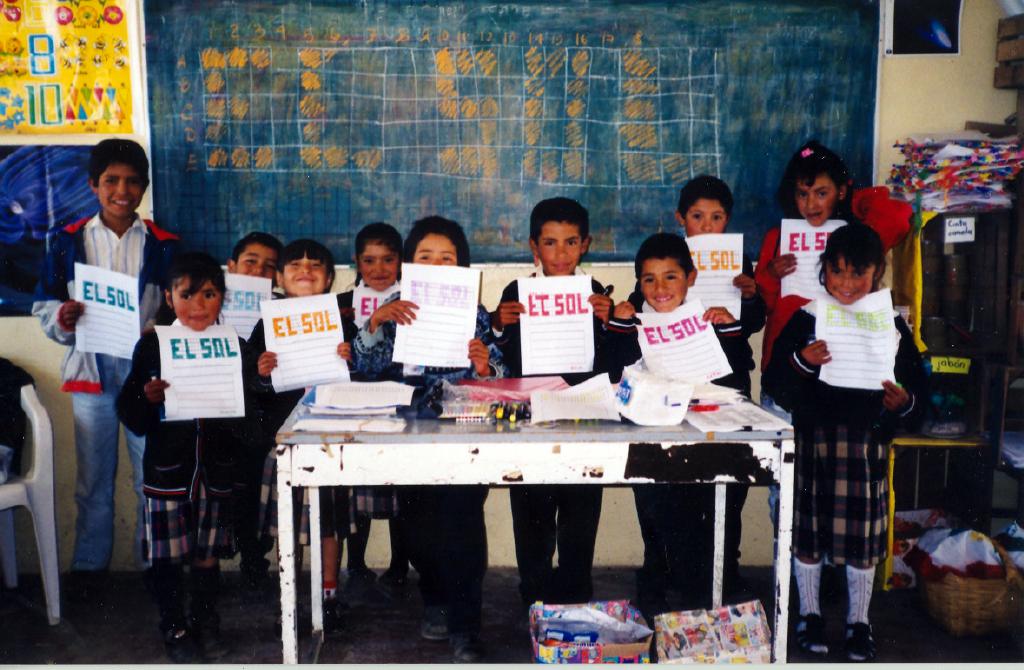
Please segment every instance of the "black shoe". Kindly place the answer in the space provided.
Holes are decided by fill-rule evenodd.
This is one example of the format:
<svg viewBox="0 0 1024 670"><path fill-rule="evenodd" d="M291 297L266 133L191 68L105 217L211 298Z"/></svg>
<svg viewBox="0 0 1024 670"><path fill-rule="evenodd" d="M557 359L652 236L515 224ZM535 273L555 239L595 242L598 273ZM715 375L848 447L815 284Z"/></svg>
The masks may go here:
<svg viewBox="0 0 1024 670"><path fill-rule="evenodd" d="M456 635L451 638L453 653L453 662L458 663L478 663L484 658L485 651L483 646L476 635Z"/></svg>
<svg viewBox="0 0 1024 670"><path fill-rule="evenodd" d="M194 637L191 631L186 626L174 626L164 633L164 642L166 652L170 660L174 663L190 663L194 660L196 653L196 649Z"/></svg>
<svg viewBox="0 0 1024 670"><path fill-rule="evenodd" d="M79 603L88 603L94 605L100 605L106 597L109 585L108 572L104 570L95 571L77 570L69 571L61 584L61 589L68 602Z"/></svg>
<svg viewBox="0 0 1024 670"><path fill-rule="evenodd" d="M796 632L797 644L803 651L816 656L826 656L829 651L825 634L825 623L821 616L816 614L801 617L797 623Z"/></svg>
<svg viewBox="0 0 1024 670"><path fill-rule="evenodd" d="M865 623L855 623L846 625L846 635L845 650L848 660L856 662L866 662L873 661L876 656L876 648L870 625Z"/></svg>
<svg viewBox="0 0 1024 670"><path fill-rule="evenodd" d="M348 604L335 598L328 598L323 601L323 627L325 635L330 635L338 632L342 630L344 626L344 616L348 609Z"/></svg>
<svg viewBox="0 0 1024 670"><path fill-rule="evenodd" d="M444 608L439 606L426 606L424 610L420 633L422 638L433 641L442 641L449 639L449 634L447 620L447 614Z"/></svg>
<svg viewBox="0 0 1024 670"><path fill-rule="evenodd" d="M407 571L389 568L378 579L378 585L388 592L394 598L400 597L405 591L407 584Z"/></svg>
<svg viewBox="0 0 1024 670"><path fill-rule="evenodd" d="M342 594L345 600L354 606L381 607L386 607L392 604L392 594L377 584L377 575L369 569L355 571L349 571Z"/></svg>

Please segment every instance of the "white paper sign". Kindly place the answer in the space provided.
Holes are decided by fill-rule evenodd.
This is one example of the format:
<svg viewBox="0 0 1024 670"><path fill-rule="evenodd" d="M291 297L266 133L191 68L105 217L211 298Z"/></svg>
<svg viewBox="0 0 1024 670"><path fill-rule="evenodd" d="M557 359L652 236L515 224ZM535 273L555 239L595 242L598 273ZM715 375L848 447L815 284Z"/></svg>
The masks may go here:
<svg viewBox="0 0 1024 670"><path fill-rule="evenodd" d="M415 387L397 382L387 381L383 382L356 382L338 383L318 386L315 390L315 404L316 408L327 407L345 409L358 409L406 406L410 404Z"/></svg>
<svg viewBox="0 0 1024 670"><path fill-rule="evenodd" d="M696 384L707 382L730 374L732 370L712 325L702 318L706 310L700 300L686 303L670 313L644 312L636 314L642 323L637 329L637 334L646 367L655 374Z"/></svg>
<svg viewBox="0 0 1024 670"><path fill-rule="evenodd" d="M138 287L138 278L91 265L75 263L74 300L83 303L85 308L75 327L75 348L80 351L105 354L130 359L140 335L140 325Z"/></svg>
<svg viewBox="0 0 1024 670"><path fill-rule="evenodd" d="M975 237L975 217L945 217L945 243L957 243L974 241Z"/></svg>
<svg viewBox="0 0 1024 670"><path fill-rule="evenodd" d="M392 295L400 290L400 284L396 283L383 291L376 291L361 282L353 289L353 302L354 318L356 326L361 328L383 302Z"/></svg>
<svg viewBox="0 0 1024 670"><path fill-rule="evenodd" d="M724 307L738 320L740 316L742 294L741 290L733 285L733 279L743 271L743 234L703 234L686 238L697 273L695 285L688 290L687 299L698 298L709 307Z"/></svg>
<svg viewBox="0 0 1024 670"><path fill-rule="evenodd" d="M603 373L562 391L550 391L542 390L531 393L531 423L538 423L563 419L598 419L619 421L620 417L616 406L614 388L607 373Z"/></svg>
<svg viewBox="0 0 1024 670"><path fill-rule="evenodd" d="M183 326L156 326L160 352L161 378L170 384L165 391L164 420L187 420L201 418L217 418L240 417L245 415L242 373L242 359L238 336L231 326L217 325L198 332Z"/></svg>
<svg viewBox="0 0 1024 670"><path fill-rule="evenodd" d="M590 276L577 276L524 278L518 280L519 301L527 308L520 318L522 362L522 375L574 373L592 371L594 359L594 335L593 310L587 298L594 292Z"/></svg>
<svg viewBox="0 0 1024 670"><path fill-rule="evenodd" d="M850 306L843 306L830 297L817 300L816 306L816 338L827 343L831 361L821 366L819 380L832 386L873 390L881 390L883 381L895 381L895 359L898 342L890 291L886 289L871 293Z"/></svg>
<svg viewBox="0 0 1024 670"><path fill-rule="evenodd" d="M336 381L350 380L347 362L337 354L337 347L344 339L337 299L333 293L263 302L261 308L267 350L277 354L277 367L270 373L274 389L278 392Z"/></svg>
<svg viewBox="0 0 1024 670"><path fill-rule="evenodd" d="M471 364L468 356L469 342L475 335L480 279L480 270L454 266L439 266L407 263L402 265L401 299L415 303L419 307L412 325L398 325L393 354L393 361L414 365L455 368L465 368Z"/></svg>
<svg viewBox="0 0 1024 670"><path fill-rule="evenodd" d="M225 280L227 290L221 312L223 323L234 327L238 335L246 340L250 338L254 327L261 317L260 306L263 301L270 301L272 297L272 283L269 278L257 277L233 273L226 273Z"/></svg>
<svg viewBox="0 0 1024 670"><path fill-rule="evenodd" d="M781 279L781 296L796 295L812 300L828 295L819 280L819 257L824 250L829 236L847 222L840 220L828 220L820 226L811 226L805 219L783 219L781 223L779 255L793 254L796 258L797 266L794 272Z"/></svg>

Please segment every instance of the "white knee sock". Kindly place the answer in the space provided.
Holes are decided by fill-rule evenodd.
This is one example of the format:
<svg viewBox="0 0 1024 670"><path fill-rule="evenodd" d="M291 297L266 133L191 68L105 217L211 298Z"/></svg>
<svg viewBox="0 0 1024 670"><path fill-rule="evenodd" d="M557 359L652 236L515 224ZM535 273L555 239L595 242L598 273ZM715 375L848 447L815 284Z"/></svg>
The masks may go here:
<svg viewBox="0 0 1024 670"><path fill-rule="evenodd" d="M820 560L813 564L807 564L794 557L793 562L793 571L796 578L799 596L800 615L805 616L813 614L820 615L819 593L822 570L822 564Z"/></svg>
<svg viewBox="0 0 1024 670"><path fill-rule="evenodd" d="M849 601L847 619L847 624L862 623L868 624L868 614L873 588L875 568L861 569L846 564L846 574L848 585L848 595Z"/></svg>

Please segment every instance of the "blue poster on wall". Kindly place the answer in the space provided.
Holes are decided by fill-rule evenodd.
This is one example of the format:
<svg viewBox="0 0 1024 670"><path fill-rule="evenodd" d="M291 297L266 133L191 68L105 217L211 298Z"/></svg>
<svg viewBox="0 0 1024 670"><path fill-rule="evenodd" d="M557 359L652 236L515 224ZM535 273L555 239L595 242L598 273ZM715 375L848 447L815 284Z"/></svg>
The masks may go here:
<svg viewBox="0 0 1024 670"><path fill-rule="evenodd" d="M0 146L0 316L25 315L30 313L33 294L45 251L47 234L53 230L97 211L98 203L88 183L88 163L91 146Z"/></svg>

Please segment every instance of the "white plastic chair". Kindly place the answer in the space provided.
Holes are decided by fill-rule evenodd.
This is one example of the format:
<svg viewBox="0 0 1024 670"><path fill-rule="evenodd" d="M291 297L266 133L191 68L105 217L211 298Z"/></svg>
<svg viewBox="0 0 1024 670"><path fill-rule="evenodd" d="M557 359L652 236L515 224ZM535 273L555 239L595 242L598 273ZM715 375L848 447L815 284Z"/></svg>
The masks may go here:
<svg viewBox="0 0 1024 670"><path fill-rule="evenodd" d="M49 624L56 625L60 622L59 578L55 506L53 446L53 435L51 422L32 385L26 385L21 388L21 405L27 416L31 432L32 465L26 475L12 477L5 483L0 485L0 562L6 588L17 587L17 570L13 507L26 506L32 518L40 564Z"/></svg>

